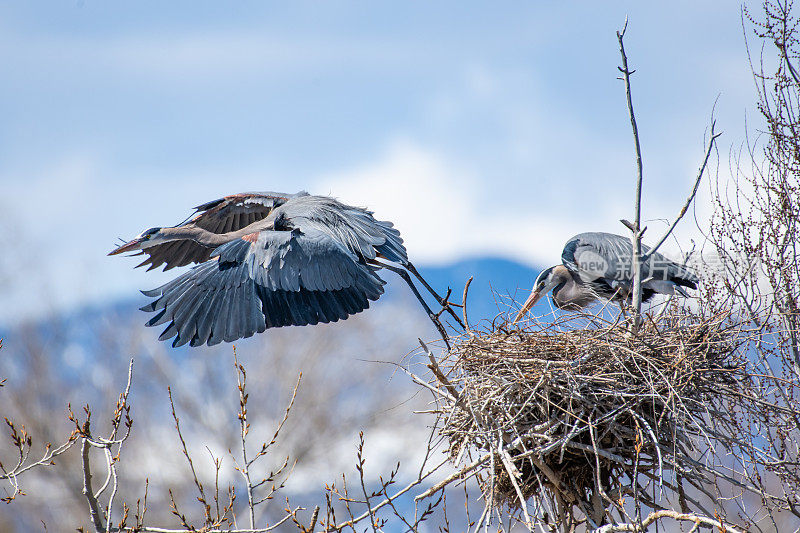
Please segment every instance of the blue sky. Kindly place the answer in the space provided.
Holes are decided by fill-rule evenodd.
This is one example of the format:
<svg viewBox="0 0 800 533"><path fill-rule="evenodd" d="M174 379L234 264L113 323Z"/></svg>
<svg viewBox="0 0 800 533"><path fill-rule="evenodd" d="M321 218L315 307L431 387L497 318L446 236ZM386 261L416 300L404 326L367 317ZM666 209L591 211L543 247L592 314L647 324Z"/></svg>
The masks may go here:
<svg viewBox="0 0 800 533"><path fill-rule="evenodd" d="M693 181L715 99L724 163L730 146L742 142L746 115L755 125L753 82L747 64L738 4L730 2L497 2L238 2L25 2L0 4L0 243L5 251L0 260L1 323L22 316L135 294L135 288L150 288L171 275L133 271L134 260L105 257L118 237L130 238L147 227L177 223L204 201L243 190L308 190L373 208L379 217L396 221L416 263L443 263L475 255L498 255L537 265L557 262L563 241L584 230L624 231L617 219L630 216L635 165L623 86L616 78L619 59L615 31L629 18L626 45L635 74L633 91L645 160L644 214L647 219L673 218Z"/></svg>

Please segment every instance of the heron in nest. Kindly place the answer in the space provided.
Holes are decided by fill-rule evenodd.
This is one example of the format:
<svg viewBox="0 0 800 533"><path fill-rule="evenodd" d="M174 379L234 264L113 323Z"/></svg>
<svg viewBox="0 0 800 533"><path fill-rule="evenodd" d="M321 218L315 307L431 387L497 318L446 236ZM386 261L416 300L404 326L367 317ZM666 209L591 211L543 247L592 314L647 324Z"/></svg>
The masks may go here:
<svg viewBox="0 0 800 533"><path fill-rule="evenodd" d="M562 253L562 264L545 269L537 277L530 296L523 305L513 321L518 322L543 296L552 290L552 300L557 309L580 310L599 298L621 302L629 301L633 283L632 244L630 239L613 233L590 232L577 235L567 242ZM642 254L648 258L642 265L642 302L647 301L657 294L688 296L682 287L696 289L699 280L696 275L681 265L656 252L648 255L649 248L642 244Z"/></svg>

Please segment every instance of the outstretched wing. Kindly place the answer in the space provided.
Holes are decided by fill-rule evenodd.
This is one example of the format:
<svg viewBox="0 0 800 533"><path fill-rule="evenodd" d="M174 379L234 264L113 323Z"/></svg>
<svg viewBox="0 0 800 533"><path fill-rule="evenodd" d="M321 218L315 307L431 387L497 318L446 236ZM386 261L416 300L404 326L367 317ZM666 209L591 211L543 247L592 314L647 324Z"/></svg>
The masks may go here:
<svg viewBox="0 0 800 533"><path fill-rule="evenodd" d="M344 204L333 198L322 196L304 196L282 206L276 223L280 225L284 219L288 226L302 229L313 228L328 235L364 260L374 259L379 255L388 260L402 264L408 264L407 252L399 232L391 222L377 220L369 210Z"/></svg>
<svg viewBox="0 0 800 533"><path fill-rule="evenodd" d="M196 206L194 215L180 225L194 225L211 232L219 234L236 231L264 218L275 208L296 197L309 194L305 192L291 194L268 192L251 192L231 195ZM201 263L209 259L213 249L189 240L169 242L148 248L135 255L146 254L150 256L136 267L148 265L148 271L165 264L164 271L194 263Z"/></svg>
<svg viewBox="0 0 800 533"><path fill-rule="evenodd" d="M633 280L632 254L631 239L619 235L597 232L589 232L577 235L568 241L562 252L562 263L585 282L603 281L614 287L614 282L629 283ZM642 272L644 280L665 281L695 289L698 279L696 275L684 267L655 252L643 266ZM642 252L647 254L649 247L643 245Z"/></svg>
<svg viewBox="0 0 800 533"><path fill-rule="evenodd" d="M383 292L383 282L370 267L358 261L356 256L325 233L310 228L306 231L262 231L223 245L212 252L213 258L197 266L161 287L144 293L156 299L141 310L157 313L146 325L151 326L169 323L159 340L175 337L173 347L189 343L193 346L233 341L273 327L334 322L368 308L370 300L377 300Z"/></svg>

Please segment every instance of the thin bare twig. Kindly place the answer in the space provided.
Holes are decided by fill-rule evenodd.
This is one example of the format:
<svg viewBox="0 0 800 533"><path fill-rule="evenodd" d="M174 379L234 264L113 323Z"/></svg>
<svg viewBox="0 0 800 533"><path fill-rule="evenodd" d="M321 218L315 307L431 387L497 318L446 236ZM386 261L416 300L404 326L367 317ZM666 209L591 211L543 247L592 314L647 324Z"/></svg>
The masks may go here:
<svg viewBox="0 0 800 533"><path fill-rule="evenodd" d="M715 142L718 137L722 135L723 132L715 133L715 125L716 121L712 119L710 136L704 158L698 172L693 188L691 192L679 213L665 233L662 236L648 251L642 258L642 262L646 263L665 241L673 231L680 220L686 213L695 196L704 173Z"/></svg>
<svg viewBox="0 0 800 533"><path fill-rule="evenodd" d="M625 85L627 105L633 133L636 153L637 171L635 205L635 216L631 233L632 250L633 286L631 295L634 318L632 329L634 333L638 330L641 320L642 278L642 268L641 239L644 231L641 227L641 198L643 175L643 166L639 134L632 101L630 77L636 71L631 71L628 66L627 57L624 46L624 37L628 24L627 16L623 29L617 32L617 37L623 66L617 68L622 74Z"/></svg>

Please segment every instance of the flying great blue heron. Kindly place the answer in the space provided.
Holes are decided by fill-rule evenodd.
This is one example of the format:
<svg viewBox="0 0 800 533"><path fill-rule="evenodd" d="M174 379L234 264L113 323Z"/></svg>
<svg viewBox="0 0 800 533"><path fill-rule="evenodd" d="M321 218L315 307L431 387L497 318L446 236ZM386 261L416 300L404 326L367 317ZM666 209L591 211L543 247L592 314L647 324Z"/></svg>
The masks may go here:
<svg viewBox="0 0 800 533"><path fill-rule="evenodd" d="M559 309L578 310L600 298L621 301L629 299L633 283L632 246L630 238L608 233L590 232L577 235L567 242L562 253L562 264L551 267L541 272L536 280L531 294L513 321L518 322L540 298L552 290L552 301ZM694 273L656 252L650 255L642 267L642 301L647 301L656 293L669 295L677 293L683 296L687 296L681 287L696 289L699 280ZM642 244L642 254L647 255L649 248Z"/></svg>
<svg viewBox="0 0 800 533"><path fill-rule="evenodd" d="M368 210L343 204L335 199L306 193L288 194L266 192L236 194L197 206L196 215L178 226L150 229L112 251L109 255L138 250L150 256L138 266L149 265L149 270L164 264L164 270L195 263L199 264L161 287L142 293L155 299L141 310L156 313L146 325L169 324L158 339L163 340L174 337L173 346L213 344L251 336L268 328L334 322L366 309L383 294L385 281L378 276L377 270L385 268L399 274L409 285L445 339L443 328L415 287L407 272L413 273L443 306L448 306L425 281L409 261L399 231L389 222L376 220Z"/></svg>

